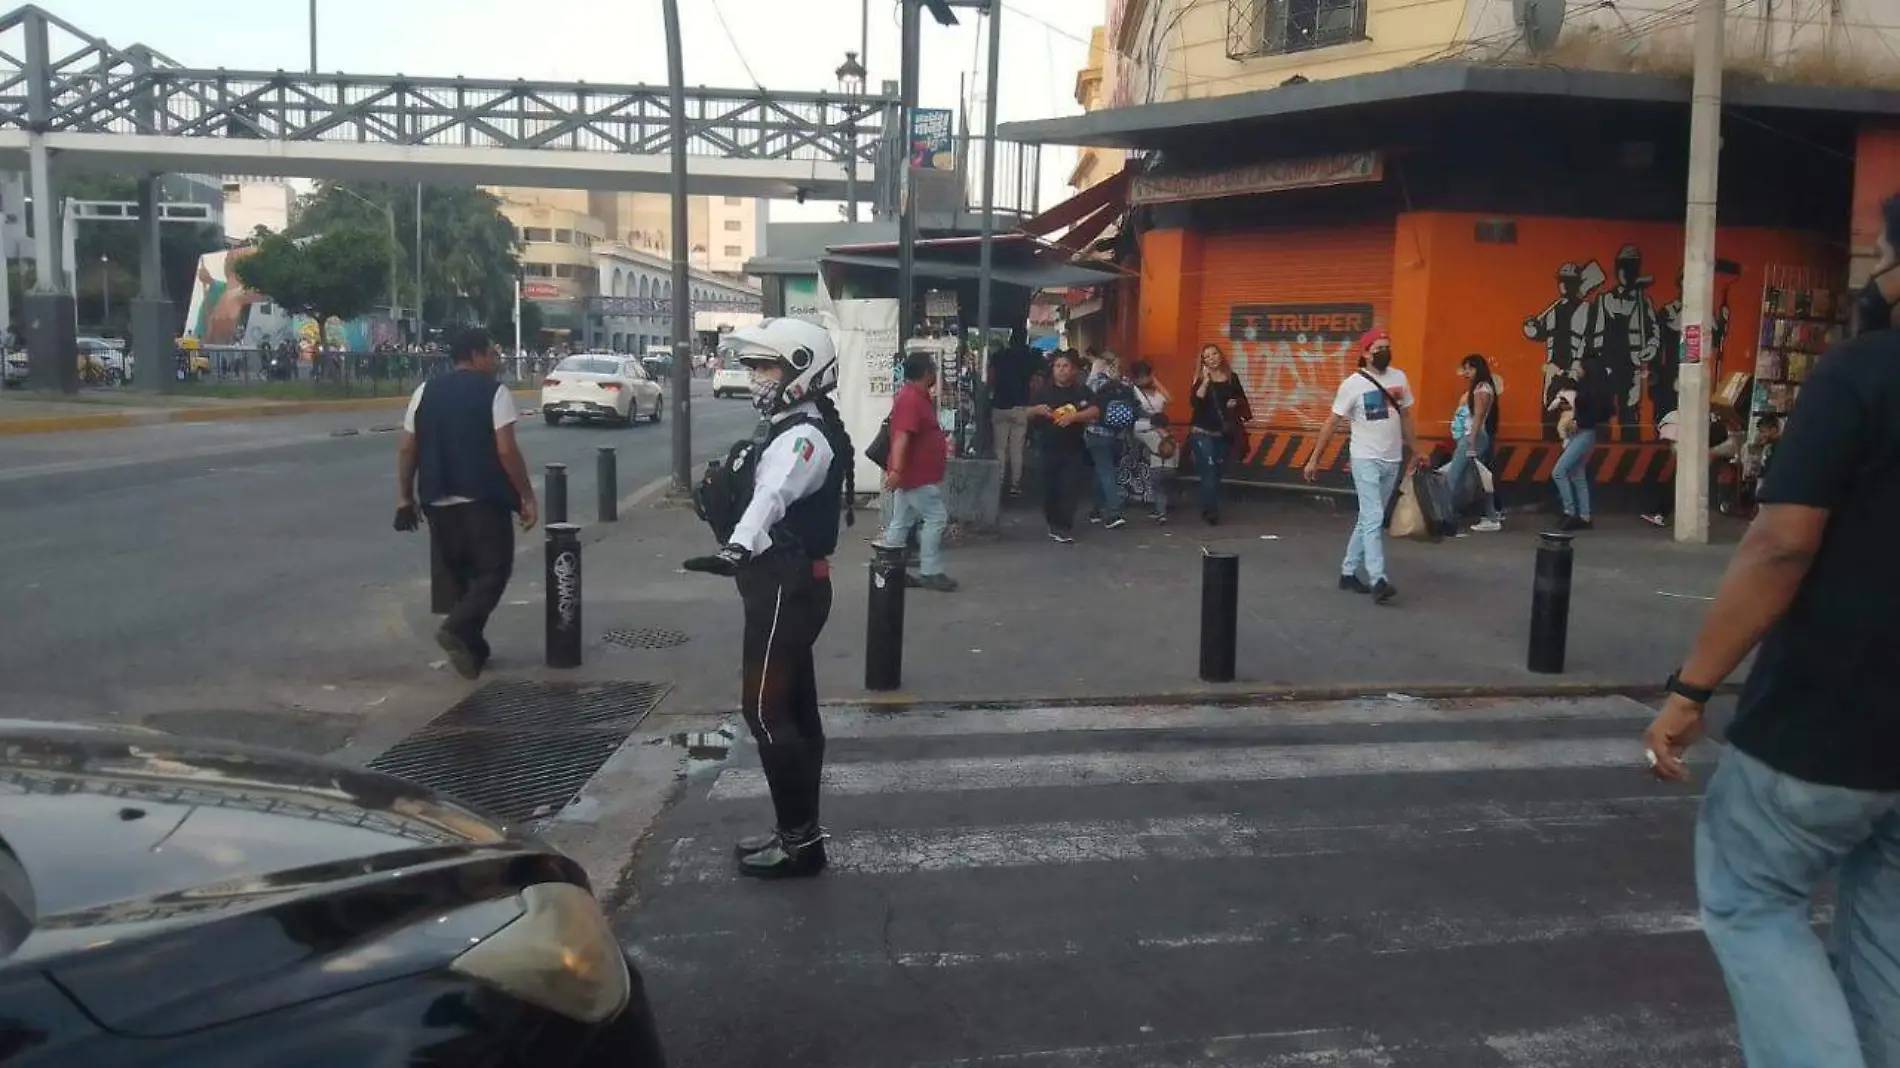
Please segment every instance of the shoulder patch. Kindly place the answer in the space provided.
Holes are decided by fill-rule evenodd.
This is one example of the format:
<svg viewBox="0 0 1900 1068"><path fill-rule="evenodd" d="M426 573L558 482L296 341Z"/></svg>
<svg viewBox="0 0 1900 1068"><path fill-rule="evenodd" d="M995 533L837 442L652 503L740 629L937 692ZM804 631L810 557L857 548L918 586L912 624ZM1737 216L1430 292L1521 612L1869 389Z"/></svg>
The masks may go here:
<svg viewBox="0 0 1900 1068"><path fill-rule="evenodd" d="M814 442L808 437L801 436L793 442L793 449L799 462L807 462L811 460L815 452Z"/></svg>

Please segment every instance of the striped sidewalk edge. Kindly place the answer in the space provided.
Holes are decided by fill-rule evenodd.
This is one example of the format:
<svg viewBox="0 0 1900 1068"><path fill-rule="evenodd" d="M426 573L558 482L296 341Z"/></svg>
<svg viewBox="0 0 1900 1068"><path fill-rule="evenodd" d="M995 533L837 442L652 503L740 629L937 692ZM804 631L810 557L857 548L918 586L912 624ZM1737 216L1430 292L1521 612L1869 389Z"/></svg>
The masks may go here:
<svg viewBox="0 0 1900 1068"><path fill-rule="evenodd" d="M827 715L842 710L874 708L930 711L979 707L1006 709L1049 707L1123 708L1137 706L1206 705L1236 707L1256 704L1322 702L1386 697L1392 695L1423 700L1497 698L1546 698L1618 696L1647 701L1664 696L1659 681L1645 680L1510 683L1379 682L1273 687L1200 683L1176 689L1132 693L1023 695L970 693L951 698L919 695L903 691L877 692L822 702ZM1740 682L1729 682L1717 688L1717 695L1734 696L1741 692Z"/></svg>

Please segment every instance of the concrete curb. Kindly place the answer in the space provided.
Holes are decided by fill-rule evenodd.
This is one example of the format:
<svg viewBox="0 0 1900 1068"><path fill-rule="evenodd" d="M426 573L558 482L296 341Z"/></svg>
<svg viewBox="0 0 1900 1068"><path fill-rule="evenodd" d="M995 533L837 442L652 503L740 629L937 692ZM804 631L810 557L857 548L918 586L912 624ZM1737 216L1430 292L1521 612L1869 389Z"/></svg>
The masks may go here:
<svg viewBox="0 0 1900 1068"><path fill-rule="evenodd" d="M1567 682L1484 685L1474 684L1416 683L1366 684L1246 689L1193 689L1135 694L988 697L975 695L953 699L916 697L898 692L822 703L829 710L916 711L942 711L974 707L989 709L1013 709L1063 707L1119 707L1242 706L1269 703L1304 703L1382 698L1391 693L1421 700L1444 700L1494 698L1569 698L1620 696L1646 701L1662 696L1661 685L1655 682ZM1718 696L1731 696L1740 692L1740 684L1730 683L1717 689Z"/></svg>
<svg viewBox="0 0 1900 1068"><path fill-rule="evenodd" d="M259 402L251 404L210 407L107 412L0 421L0 437L75 431L116 429L141 426L273 418L330 412L390 410L406 407L408 396L398 396L320 401ZM517 399L538 397L538 391L512 390Z"/></svg>

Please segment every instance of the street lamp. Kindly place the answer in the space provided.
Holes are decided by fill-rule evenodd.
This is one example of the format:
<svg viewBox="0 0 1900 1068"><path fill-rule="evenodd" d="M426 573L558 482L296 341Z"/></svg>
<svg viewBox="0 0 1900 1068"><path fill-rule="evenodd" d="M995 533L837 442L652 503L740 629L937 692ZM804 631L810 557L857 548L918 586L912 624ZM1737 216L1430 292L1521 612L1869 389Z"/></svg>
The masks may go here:
<svg viewBox="0 0 1900 1068"><path fill-rule="evenodd" d="M846 102L846 134L847 221L857 223L857 168L856 111L862 100L867 73L856 52L847 51L845 62L835 70L835 74Z"/></svg>
<svg viewBox="0 0 1900 1068"><path fill-rule="evenodd" d="M109 321L110 303L110 263L109 256L103 254L98 258L101 265L102 291L102 313L100 322L102 333L107 329Z"/></svg>
<svg viewBox="0 0 1900 1068"><path fill-rule="evenodd" d="M398 238L396 216L392 205L370 199L339 183L331 183L332 187L384 213L388 223L390 250L389 288L389 309L392 321L398 313L399 298L398 293L400 244ZM420 306L420 290L417 297Z"/></svg>

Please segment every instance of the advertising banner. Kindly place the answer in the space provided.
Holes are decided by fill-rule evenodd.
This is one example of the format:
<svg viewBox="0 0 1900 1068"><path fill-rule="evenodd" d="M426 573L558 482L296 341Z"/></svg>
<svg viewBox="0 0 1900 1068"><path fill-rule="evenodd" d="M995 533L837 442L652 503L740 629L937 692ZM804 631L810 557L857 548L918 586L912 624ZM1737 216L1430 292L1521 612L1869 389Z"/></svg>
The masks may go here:
<svg viewBox="0 0 1900 1068"><path fill-rule="evenodd" d="M948 171L955 169L956 161L952 135L953 113L947 109L920 109L912 110L910 137L910 164L912 168L929 170Z"/></svg>

